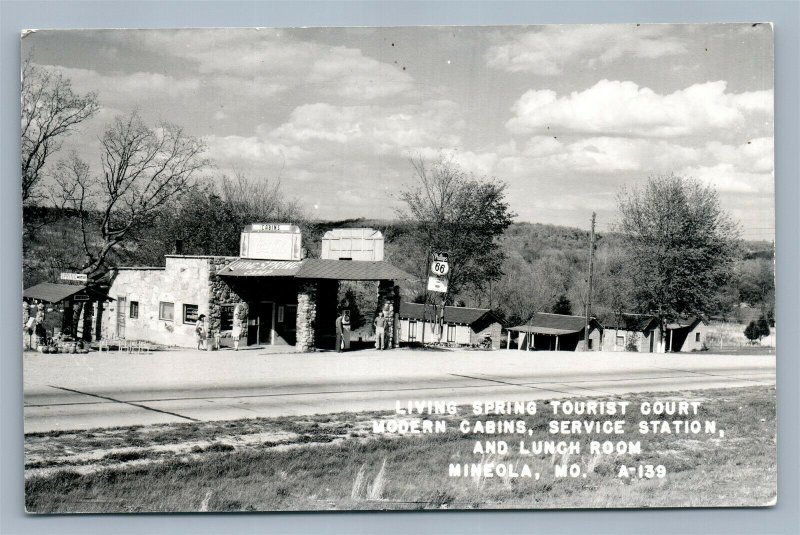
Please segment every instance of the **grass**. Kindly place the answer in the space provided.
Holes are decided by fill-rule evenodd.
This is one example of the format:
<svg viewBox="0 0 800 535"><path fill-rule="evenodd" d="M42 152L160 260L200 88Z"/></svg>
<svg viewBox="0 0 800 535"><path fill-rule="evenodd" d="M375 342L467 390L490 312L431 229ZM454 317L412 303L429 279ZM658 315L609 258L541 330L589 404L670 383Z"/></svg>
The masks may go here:
<svg viewBox="0 0 800 535"><path fill-rule="evenodd" d="M454 425L468 414L464 408L448 427L448 433L397 437L371 435L370 419L387 413L334 414L302 418L278 418L124 428L76 433L51 433L26 435L26 508L32 512L243 511L290 510L458 508L462 509L722 506L767 505L774 502L776 493L775 387L758 386L745 388L603 397L630 400L633 406L644 400L679 398L704 402L698 419L715 420L726 435L625 435L626 440L641 440L642 452L637 455L587 455L554 458L547 455L522 457L516 452L490 460L529 465L542 474L540 479L448 477L449 462L477 462L482 456L471 453L476 440L497 439L516 445L520 436L463 436ZM618 479L620 465L664 464L668 475L662 479ZM523 440L560 439L546 433L551 414L541 410L536 415L524 417L534 432ZM553 463L579 464L587 478L554 478ZM637 414L626 418L631 429L642 418ZM581 443L606 437L580 437Z"/></svg>

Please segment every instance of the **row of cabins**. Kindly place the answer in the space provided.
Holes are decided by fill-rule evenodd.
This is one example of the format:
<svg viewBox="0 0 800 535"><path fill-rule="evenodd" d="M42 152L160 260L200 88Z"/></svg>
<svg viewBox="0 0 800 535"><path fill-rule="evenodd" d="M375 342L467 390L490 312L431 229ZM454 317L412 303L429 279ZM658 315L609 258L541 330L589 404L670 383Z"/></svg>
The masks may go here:
<svg viewBox="0 0 800 535"><path fill-rule="evenodd" d="M585 317L579 316L545 313L536 313L527 324L507 328L506 348L510 349L513 342L521 350L568 351L630 351L656 353L671 352L689 352L703 349L708 325L699 318L691 318L667 324L663 340L658 320L651 315L619 314L590 319L589 326L588 347L585 347ZM502 322L488 309L457 307L445 307L441 342L453 345L478 345L488 334L493 348L501 348ZM432 313L429 308L426 316L424 305L401 303L399 341L411 343L423 341L422 332L426 341L436 340Z"/></svg>

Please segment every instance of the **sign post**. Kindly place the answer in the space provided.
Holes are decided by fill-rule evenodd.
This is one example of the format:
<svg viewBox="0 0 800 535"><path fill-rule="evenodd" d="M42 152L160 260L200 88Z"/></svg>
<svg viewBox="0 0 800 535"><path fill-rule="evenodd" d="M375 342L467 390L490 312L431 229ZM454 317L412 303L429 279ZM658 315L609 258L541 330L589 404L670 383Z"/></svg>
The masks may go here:
<svg viewBox="0 0 800 535"><path fill-rule="evenodd" d="M444 294L448 293L448 286L450 269L449 254L443 251L434 251L431 256L431 263L429 268L429 272L427 288L428 291ZM435 319L434 325L437 325L438 335L439 342L441 339L441 330L443 325L445 301L442 295L441 311L437 314L439 317Z"/></svg>
<svg viewBox="0 0 800 535"><path fill-rule="evenodd" d="M449 256L447 252L433 252L432 254L427 287L428 291L443 293L447 293L448 289L448 275L450 271L449 260Z"/></svg>

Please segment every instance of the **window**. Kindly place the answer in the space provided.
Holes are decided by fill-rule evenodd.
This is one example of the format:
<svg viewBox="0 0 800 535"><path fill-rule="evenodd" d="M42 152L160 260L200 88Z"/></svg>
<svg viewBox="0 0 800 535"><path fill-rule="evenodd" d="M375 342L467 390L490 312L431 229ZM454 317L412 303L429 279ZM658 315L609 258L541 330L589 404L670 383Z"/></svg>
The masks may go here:
<svg viewBox="0 0 800 535"><path fill-rule="evenodd" d="M456 325L447 324L447 341L448 343L452 343L456 341Z"/></svg>
<svg viewBox="0 0 800 535"><path fill-rule="evenodd" d="M233 324L233 316L235 305L220 305L220 330L225 331L232 330Z"/></svg>
<svg viewBox="0 0 800 535"><path fill-rule="evenodd" d="M284 306L279 306L278 309L277 318L277 322L279 323L283 323L284 321Z"/></svg>
<svg viewBox="0 0 800 535"><path fill-rule="evenodd" d="M199 312L198 305L188 304L183 304L183 324L194 324L198 321Z"/></svg>
<svg viewBox="0 0 800 535"><path fill-rule="evenodd" d="M174 303L170 302L159 302L159 320L170 321L174 321Z"/></svg>
<svg viewBox="0 0 800 535"><path fill-rule="evenodd" d="M624 335L617 335L616 338L615 345L618 347L623 347L625 344L625 339Z"/></svg>
<svg viewBox="0 0 800 535"><path fill-rule="evenodd" d="M129 313L129 317L134 319L138 318L139 314L139 305L138 301L132 301L130 302Z"/></svg>
<svg viewBox="0 0 800 535"><path fill-rule="evenodd" d="M701 336L702 335L698 332L697 331L695 341L698 342L700 342Z"/></svg>

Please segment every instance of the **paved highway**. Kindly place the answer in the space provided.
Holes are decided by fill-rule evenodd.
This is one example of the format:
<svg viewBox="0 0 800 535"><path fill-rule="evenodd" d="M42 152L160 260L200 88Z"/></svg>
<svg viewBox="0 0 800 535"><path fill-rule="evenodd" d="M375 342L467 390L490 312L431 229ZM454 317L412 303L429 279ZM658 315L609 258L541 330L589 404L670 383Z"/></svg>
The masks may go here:
<svg viewBox="0 0 800 535"><path fill-rule="evenodd" d="M478 400L537 400L584 396L602 397L632 392L689 390L775 384L775 355L752 355L528 352L513 350L485 351L444 351L398 350L379 352L371 350L340 354L326 352L310 354L268 353L266 349L252 349L236 352L167 351L144 354L93 353L86 355L46 355L30 352L24 354L24 407L26 433L119 426L372 410L393 410L396 401L421 400L452 400L462 404Z"/></svg>

